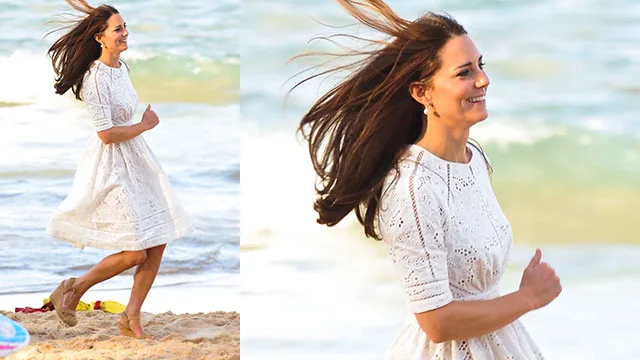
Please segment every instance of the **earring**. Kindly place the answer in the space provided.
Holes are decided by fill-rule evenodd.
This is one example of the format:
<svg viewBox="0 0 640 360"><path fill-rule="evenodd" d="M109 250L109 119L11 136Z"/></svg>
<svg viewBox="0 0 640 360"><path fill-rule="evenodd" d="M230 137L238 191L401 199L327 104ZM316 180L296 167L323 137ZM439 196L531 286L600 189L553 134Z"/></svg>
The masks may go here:
<svg viewBox="0 0 640 360"><path fill-rule="evenodd" d="M427 115L428 115L428 111L429 113L428 108L426 105L423 111L424 114Z"/></svg>

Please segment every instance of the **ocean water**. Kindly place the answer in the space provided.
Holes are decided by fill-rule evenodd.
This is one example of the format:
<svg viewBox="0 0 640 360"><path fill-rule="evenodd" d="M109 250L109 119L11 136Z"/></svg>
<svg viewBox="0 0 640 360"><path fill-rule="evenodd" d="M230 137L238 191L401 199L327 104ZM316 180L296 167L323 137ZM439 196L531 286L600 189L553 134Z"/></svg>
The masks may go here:
<svg viewBox="0 0 640 360"><path fill-rule="evenodd" d="M412 19L429 10L448 12L464 25L484 57L491 84L487 96L489 119L471 129L471 136L482 144L494 165L493 187L515 233L515 248L501 287L504 294L517 289L523 270L538 246L562 279L564 292L550 305L521 319L548 359L571 359L638 358L639 345L633 340L640 334L635 324L640 266L635 260L640 253L640 222L636 221L640 194L640 128L638 104L640 67L637 62L640 33L636 27L640 4L627 0L606 2L569 0L501 1L476 1L442 0L429 2L387 1L403 17ZM312 207L314 175L305 144L295 132L300 117L338 78L313 81L295 90L285 101L288 90L302 77L296 74L327 59L305 58L288 63L289 58L310 50L340 50L326 42L308 42L313 36L326 36L337 32L373 36L377 35L357 25L336 2L248 0L243 5L241 37L242 159L242 337L243 359L380 359L402 328L407 312L399 282L382 243L365 238L354 216L331 229L317 225Z"/></svg>
<svg viewBox="0 0 640 360"><path fill-rule="evenodd" d="M134 119L140 119L146 104L151 104L160 117L160 125L143 135L168 175L178 198L194 221L196 233L168 245L155 287L162 296L155 296L152 289L146 310L155 311L191 311L236 310L240 283L239 228L240 161L239 148L239 61L237 24L240 10L238 1L224 0L213 2L189 0L180 2L143 0L114 3L127 23L129 31L129 49L122 54L131 69L131 78L141 100ZM87 248L80 250L45 235L44 230L54 210L70 191L77 162L94 132L82 103L74 99L70 91L63 96L54 94L52 68L45 52L58 35L43 36L56 24L47 23L56 14L72 12L64 1L0 1L0 220L0 305L6 310L26 306L39 307L44 295L48 295L64 277L81 275L109 252ZM86 295L88 301L105 298L126 303L132 279L130 272L98 285ZM203 300L193 303L179 297L180 293Z"/></svg>

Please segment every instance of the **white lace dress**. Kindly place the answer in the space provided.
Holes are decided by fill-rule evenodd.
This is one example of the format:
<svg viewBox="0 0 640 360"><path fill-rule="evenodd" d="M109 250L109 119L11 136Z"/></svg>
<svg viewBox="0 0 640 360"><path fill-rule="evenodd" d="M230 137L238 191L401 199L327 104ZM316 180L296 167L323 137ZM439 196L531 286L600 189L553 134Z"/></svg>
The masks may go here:
<svg viewBox="0 0 640 360"><path fill-rule="evenodd" d="M79 162L71 191L55 212L45 233L78 247L88 246L109 250L141 250L156 246L184 236L193 230L190 220L174 195L167 177L151 150L141 135L126 141L104 145L95 132ZM129 78L127 66L122 62L120 68L112 68L96 60L84 75L81 95L86 105L96 132L103 131L115 126L131 125L134 112L138 103L138 97Z"/></svg>
<svg viewBox="0 0 640 360"><path fill-rule="evenodd" d="M468 164L449 162L439 158L417 145L411 145L399 165L399 174L392 170L386 180L380 205L379 224L382 237L401 279L408 301L409 314L406 325L387 353L387 358L397 360L504 360L508 359L519 360L543 359L541 353L520 322L516 321L490 334L461 341L431 342L420 328L414 315L441 307L454 300L492 299L500 296L499 283L507 264L513 239L510 225L502 211L492 190L484 155L472 145L467 146L473 156Z"/></svg>

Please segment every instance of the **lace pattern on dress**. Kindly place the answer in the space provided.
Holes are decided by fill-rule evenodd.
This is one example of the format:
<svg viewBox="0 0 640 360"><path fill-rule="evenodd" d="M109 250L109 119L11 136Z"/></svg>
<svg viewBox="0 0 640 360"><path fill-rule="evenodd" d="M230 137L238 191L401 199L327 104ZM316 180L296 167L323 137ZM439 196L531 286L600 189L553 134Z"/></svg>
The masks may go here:
<svg viewBox="0 0 640 360"><path fill-rule="evenodd" d="M510 226L499 205L491 188L487 164L481 151L469 145L472 156L468 164L453 163L438 158L419 146L410 145L396 170L392 170L385 181L378 213L378 224L381 235L400 278L407 298L411 320L390 351L391 358L404 360L413 359L542 359L542 355L518 321L488 335L461 341L451 341L437 344L430 341L418 325L413 314L437 309L454 300L468 300L491 299L499 296L499 282L506 268L513 239Z"/></svg>

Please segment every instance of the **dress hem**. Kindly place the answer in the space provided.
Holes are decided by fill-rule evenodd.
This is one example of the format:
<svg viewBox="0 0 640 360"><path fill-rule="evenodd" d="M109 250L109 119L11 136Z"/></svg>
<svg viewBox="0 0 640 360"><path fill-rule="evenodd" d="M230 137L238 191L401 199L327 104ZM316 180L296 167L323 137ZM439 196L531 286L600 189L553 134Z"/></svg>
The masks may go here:
<svg viewBox="0 0 640 360"><path fill-rule="evenodd" d="M60 228L48 227L45 232L48 235L81 249L86 246L94 248L106 250L129 251L136 251L148 249L160 245L182 238L194 231L193 225L188 223L171 232L160 234L141 241L137 240L113 242L105 242L104 240L80 238L78 236L66 231L62 231Z"/></svg>

